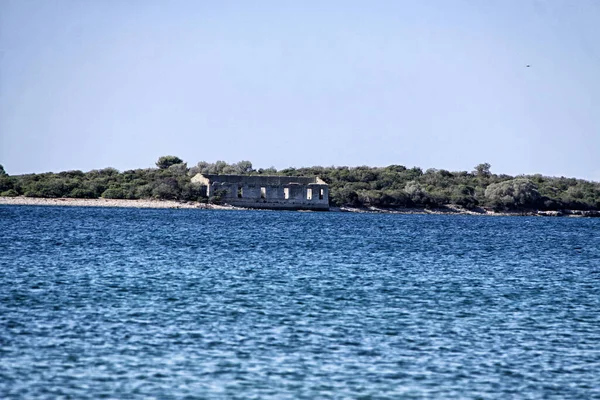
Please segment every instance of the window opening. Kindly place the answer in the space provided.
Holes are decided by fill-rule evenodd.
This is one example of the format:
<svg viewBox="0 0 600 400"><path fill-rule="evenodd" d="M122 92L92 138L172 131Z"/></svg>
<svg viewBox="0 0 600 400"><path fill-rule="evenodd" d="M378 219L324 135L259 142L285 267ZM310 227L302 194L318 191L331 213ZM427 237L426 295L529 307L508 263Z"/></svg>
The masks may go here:
<svg viewBox="0 0 600 400"><path fill-rule="evenodd" d="M260 190L260 198L262 199L266 199L266 187L261 187Z"/></svg>
<svg viewBox="0 0 600 400"><path fill-rule="evenodd" d="M238 198L242 198L243 196L243 190L242 186L238 186L237 196Z"/></svg>
<svg viewBox="0 0 600 400"><path fill-rule="evenodd" d="M285 199L289 199L289 188L284 188L284 197Z"/></svg>
<svg viewBox="0 0 600 400"><path fill-rule="evenodd" d="M307 200L312 200L312 190L313 189L309 188L307 190Z"/></svg>
<svg viewBox="0 0 600 400"><path fill-rule="evenodd" d="M319 200L323 200L324 196L324 189L320 189L319 196Z"/></svg>

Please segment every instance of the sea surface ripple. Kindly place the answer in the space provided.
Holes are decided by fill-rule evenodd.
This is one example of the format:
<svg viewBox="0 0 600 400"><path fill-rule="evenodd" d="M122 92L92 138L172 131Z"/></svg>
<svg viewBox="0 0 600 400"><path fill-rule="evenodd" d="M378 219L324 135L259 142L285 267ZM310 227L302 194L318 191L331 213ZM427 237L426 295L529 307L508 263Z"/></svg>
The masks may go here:
<svg viewBox="0 0 600 400"><path fill-rule="evenodd" d="M102 398L333 399L463 398L468 399L600 399L600 219L588 219L240 211L122 209L61 207L0 206L0 399Z"/></svg>

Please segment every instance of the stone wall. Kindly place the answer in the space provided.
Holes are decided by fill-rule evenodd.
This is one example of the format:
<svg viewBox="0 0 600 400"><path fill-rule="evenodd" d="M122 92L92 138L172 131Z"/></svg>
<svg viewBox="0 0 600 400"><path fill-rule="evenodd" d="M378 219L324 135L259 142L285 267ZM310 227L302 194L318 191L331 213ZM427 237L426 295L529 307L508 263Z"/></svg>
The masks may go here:
<svg viewBox="0 0 600 400"><path fill-rule="evenodd" d="M207 186L207 196L220 194L222 202L235 206L251 208L299 210L329 210L329 201L328 184L316 177L255 176L233 175L219 175L199 174L192 178L192 182L198 183Z"/></svg>

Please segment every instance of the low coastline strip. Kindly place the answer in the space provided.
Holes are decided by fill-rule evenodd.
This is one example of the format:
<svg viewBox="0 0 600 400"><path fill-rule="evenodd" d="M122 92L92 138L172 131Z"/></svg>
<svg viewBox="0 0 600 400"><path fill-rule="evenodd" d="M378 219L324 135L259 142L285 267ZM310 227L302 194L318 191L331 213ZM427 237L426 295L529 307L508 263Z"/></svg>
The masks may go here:
<svg viewBox="0 0 600 400"><path fill-rule="evenodd" d="M56 206L97 207L115 207L161 209L193 209L216 210L245 210L247 209L228 205L220 205L186 201L147 199L137 199L133 200L123 199L106 199L102 198L94 199L62 198L37 198L20 196L16 197L0 197L0 205ZM565 210L559 211L507 211L501 212L480 208L470 210L457 206L449 205L443 208L409 208L391 209L372 207L365 208L337 207L331 207L329 211L361 213L367 213L441 215L467 215L490 216L524 216L565 217L600 217L600 212L594 211Z"/></svg>
<svg viewBox="0 0 600 400"><path fill-rule="evenodd" d="M141 199L132 200L122 199L102 199L104 198L92 199L62 198L36 198L19 196L21 197L0 197L0 205L19 205L42 206L67 206L90 207L115 207L138 208L173 209L236 209L235 207L193 202L169 200Z"/></svg>

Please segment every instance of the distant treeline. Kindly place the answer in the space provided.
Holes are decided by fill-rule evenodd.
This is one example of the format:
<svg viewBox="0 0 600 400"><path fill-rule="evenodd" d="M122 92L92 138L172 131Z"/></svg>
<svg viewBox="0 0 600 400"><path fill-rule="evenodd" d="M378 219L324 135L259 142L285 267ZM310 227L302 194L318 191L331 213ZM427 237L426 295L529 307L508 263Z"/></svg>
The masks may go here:
<svg viewBox="0 0 600 400"><path fill-rule="evenodd" d="M401 165L392 165L385 167L320 167L276 169L254 169L250 161L241 161L232 165L220 160L214 163L201 162L190 168L180 158L173 156L163 156L156 162L157 168L129 170L123 172L110 168L86 172L76 171L8 176L0 165L0 196L95 198L134 199L145 199L149 198L206 202L219 200L205 198L203 188L191 182L191 177L198 173L301 176L319 176L330 185L330 205L335 206L399 208L422 207L436 208L451 204L462 206L469 209L483 207L498 210L600 210L600 183L565 177L547 177L540 175L518 176L499 175L491 173L489 164L485 163L476 166L473 171L452 172L440 169L407 168Z"/></svg>

